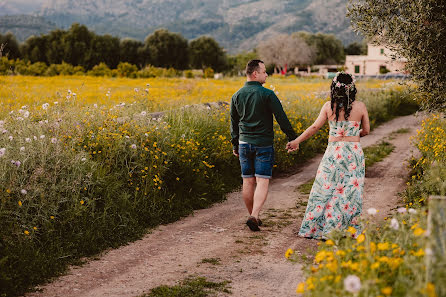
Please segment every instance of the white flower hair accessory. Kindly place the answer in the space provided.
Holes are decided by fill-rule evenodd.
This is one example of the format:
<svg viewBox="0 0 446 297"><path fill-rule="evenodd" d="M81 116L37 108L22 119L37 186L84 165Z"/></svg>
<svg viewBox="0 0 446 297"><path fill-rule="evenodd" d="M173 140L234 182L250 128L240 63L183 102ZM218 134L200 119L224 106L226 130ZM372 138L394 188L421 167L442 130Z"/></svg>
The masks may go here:
<svg viewBox="0 0 446 297"><path fill-rule="evenodd" d="M356 80L355 80L354 76L350 75L351 74L346 73L343 71L339 72L338 71L333 79L334 84L335 82L335 87L339 88L343 87L344 88L348 91L355 89L355 84ZM340 74L344 74L348 75L352 77L352 81L350 84L346 84L338 81L338 77Z"/></svg>

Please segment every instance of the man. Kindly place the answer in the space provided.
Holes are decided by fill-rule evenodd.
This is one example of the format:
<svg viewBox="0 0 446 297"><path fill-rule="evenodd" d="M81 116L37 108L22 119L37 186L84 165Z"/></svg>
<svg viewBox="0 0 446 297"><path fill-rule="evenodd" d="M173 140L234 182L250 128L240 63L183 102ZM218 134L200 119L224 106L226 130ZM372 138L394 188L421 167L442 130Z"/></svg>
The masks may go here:
<svg viewBox="0 0 446 297"><path fill-rule="evenodd" d="M267 77L265 65L261 60L251 60L246 67L247 81L243 87L234 94L231 100L231 133L233 148L233 154L240 159L243 182L242 197L250 215L246 223L252 231L260 231L261 222L259 216L262 207L266 200L274 162L274 156L273 141L274 137L273 122L273 115L290 141L294 140L297 136L288 119L279 100L273 91L263 87Z"/></svg>

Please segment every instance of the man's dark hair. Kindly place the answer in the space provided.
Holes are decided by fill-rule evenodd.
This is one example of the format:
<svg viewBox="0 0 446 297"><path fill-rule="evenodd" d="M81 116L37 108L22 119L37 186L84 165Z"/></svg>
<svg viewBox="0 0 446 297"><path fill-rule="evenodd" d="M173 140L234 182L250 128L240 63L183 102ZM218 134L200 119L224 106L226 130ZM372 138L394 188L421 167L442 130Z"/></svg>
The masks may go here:
<svg viewBox="0 0 446 297"><path fill-rule="evenodd" d="M264 62L260 60L254 59L256 60L252 60L247 63L246 70L245 70L247 75L251 75L254 71L258 70L259 66L260 63L264 64Z"/></svg>

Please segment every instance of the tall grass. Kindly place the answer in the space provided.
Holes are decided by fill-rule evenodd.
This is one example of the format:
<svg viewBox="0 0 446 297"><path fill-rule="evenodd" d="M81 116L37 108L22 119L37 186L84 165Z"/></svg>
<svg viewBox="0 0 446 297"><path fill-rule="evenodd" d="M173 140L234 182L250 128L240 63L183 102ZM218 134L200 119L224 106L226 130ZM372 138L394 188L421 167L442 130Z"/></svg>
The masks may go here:
<svg viewBox="0 0 446 297"><path fill-rule="evenodd" d="M169 111L159 120L152 119L148 111L171 106L140 92L119 104L115 102L96 103L76 98L74 91L68 96L60 97L55 104L53 98L43 97L28 98L22 103L19 96L2 93L9 109L3 108L1 112L0 138L0 219L2 226L0 233L0 294L12 296L21 294L33 286L63 272L69 263L77 263L81 257L93 255L109 247L115 247L140 237L151 227L176 220L188 214L194 209L206 207L223 199L225 194L239 186L241 178L233 172L239 169L238 160L232 155L227 107L220 109L191 108ZM301 97L289 92L283 103L293 125L299 133L315 120L324 100L313 96ZM286 154L284 148L287 141L282 133L277 131L275 143L277 156L275 173L280 172L324 149L326 142L327 129L323 129L319 135L306 142L297 154ZM387 115L392 115L384 95L376 100L374 93L364 92L363 98L378 110L385 110ZM402 91L391 96L400 102L412 102ZM290 89L298 88L285 80Z"/></svg>

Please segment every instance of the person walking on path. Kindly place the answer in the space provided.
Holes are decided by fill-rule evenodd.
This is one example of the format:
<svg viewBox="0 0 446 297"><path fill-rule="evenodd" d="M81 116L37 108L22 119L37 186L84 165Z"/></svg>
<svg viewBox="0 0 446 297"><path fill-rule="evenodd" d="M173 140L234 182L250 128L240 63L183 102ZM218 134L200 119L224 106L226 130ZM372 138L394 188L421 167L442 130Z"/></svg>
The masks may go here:
<svg viewBox="0 0 446 297"><path fill-rule="evenodd" d="M259 213L267 198L269 182L272 177L272 170L274 163L274 154L273 141L274 137L273 122L273 114L281 129L287 136L290 141L297 137L287 117L279 100L273 91L263 87L268 75L263 60L250 60L246 67L247 83L232 96L230 109L231 125L231 135L234 155L240 158L241 174L243 179L242 196L247 209L249 213L249 217L246 223L252 231L260 231L261 222L259 218Z"/></svg>
<svg viewBox="0 0 446 297"><path fill-rule="evenodd" d="M358 220L361 215L364 189L365 167L365 161L360 142L360 137L367 135L370 130L368 113L364 102L355 101L357 91L355 86L353 77L349 74L342 72L338 72L331 83L331 100L324 104L316 121L297 138L287 144L288 153L299 149L299 144L312 136L329 120L329 132L328 145L317 171L316 177L311 190L305 214L298 235L307 238L326 239L328 233L334 229L345 229L353 227L350 231L355 236L359 235L361 231L358 224Z"/></svg>

